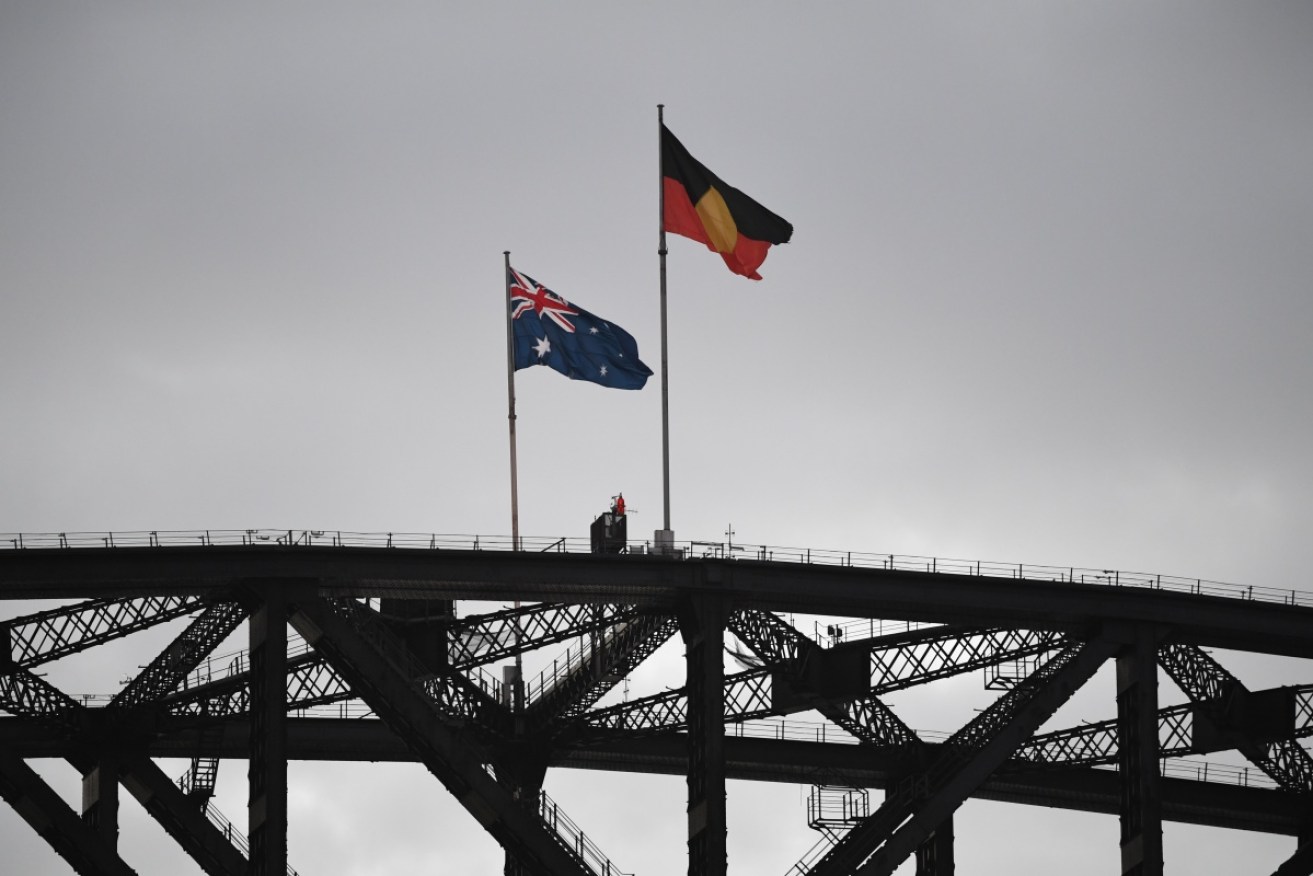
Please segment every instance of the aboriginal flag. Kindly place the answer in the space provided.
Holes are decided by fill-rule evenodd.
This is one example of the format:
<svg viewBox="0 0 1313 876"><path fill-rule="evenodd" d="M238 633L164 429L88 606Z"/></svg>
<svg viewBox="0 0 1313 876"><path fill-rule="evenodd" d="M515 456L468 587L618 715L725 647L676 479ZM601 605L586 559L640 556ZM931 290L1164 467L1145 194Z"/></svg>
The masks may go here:
<svg viewBox="0 0 1313 876"><path fill-rule="evenodd" d="M663 230L699 241L720 254L732 272L754 279L762 279L756 269L762 264L771 245L789 242L792 234L792 225L735 188L729 186L694 158L663 124L661 134L661 160L664 194Z"/></svg>

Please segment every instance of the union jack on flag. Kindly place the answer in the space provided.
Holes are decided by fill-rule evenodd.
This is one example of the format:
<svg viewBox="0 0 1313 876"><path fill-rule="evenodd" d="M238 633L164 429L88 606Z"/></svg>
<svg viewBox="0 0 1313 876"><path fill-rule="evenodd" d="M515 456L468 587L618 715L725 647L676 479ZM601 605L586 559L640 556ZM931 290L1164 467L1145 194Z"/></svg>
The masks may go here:
<svg viewBox="0 0 1313 876"><path fill-rule="evenodd" d="M507 277L515 370L544 364L572 379L591 381L610 388L641 389L653 372L639 358L636 340L620 326L601 319L543 286L527 275L511 268Z"/></svg>

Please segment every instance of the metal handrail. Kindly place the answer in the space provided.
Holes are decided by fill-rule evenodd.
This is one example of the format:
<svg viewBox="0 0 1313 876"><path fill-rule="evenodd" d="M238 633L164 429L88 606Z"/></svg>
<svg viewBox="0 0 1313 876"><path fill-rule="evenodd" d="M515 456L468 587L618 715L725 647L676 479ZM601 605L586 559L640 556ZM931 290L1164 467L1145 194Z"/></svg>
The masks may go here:
<svg viewBox="0 0 1313 876"><path fill-rule="evenodd" d="M211 800L204 803L204 813L208 819L243 856L249 860L250 854L249 841L244 833L237 829L218 809ZM286 869L287 876L298 876L297 872L287 863Z"/></svg>
<svg viewBox="0 0 1313 876"><path fill-rule="evenodd" d="M862 742L837 726L829 723L780 718L767 718L727 725L725 733L729 737L754 738L808 742L858 745ZM1195 758L1171 757L1160 759L1160 775L1166 778L1178 778L1244 787L1277 788L1278 784L1261 770L1255 767L1221 763ZM950 736L946 731L917 730L918 737L927 742L942 742ZM1097 766L1101 769L1115 769L1115 766Z"/></svg>
<svg viewBox="0 0 1313 876"><path fill-rule="evenodd" d="M1313 592L1260 586L1246 586L1195 578L1113 570L919 556L757 545L734 544L731 551L724 542L688 541L658 548L649 542L633 541L628 546L629 555L701 558L849 567L1141 588L1299 606L1313 606ZM258 545L457 550L517 550L511 536L447 535L413 533L371 533L325 530L250 529L246 530L213 530L0 534L0 550ZM518 550L528 552L591 553L591 542L586 538L520 536Z"/></svg>
<svg viewBox="0 0 1313 876"><path fill-rule="evenodd" d="M538 813L540 817L563 845L587 865L589 869L600 876L633 876L619 870L609 859L545 792L539 791L538 796Z"/></svg>
<svg viewBox="0 0 1313 876"><path fill-rule="evenodd" d="M224 837L241 855L249 860L250 852L249 841L246 835L235 827L231 821L215 806L212 800L207 799L203 805L203 812L206 817L220 832ZM191 774L189 770L177 779L176 784L183 793L188 793L190 789L190 780ZM286 876L298 876L297 872L287 863L286 868Z"/></svg>
<svg viewBox="0 0 1313 876"><path fill-rule="evenodd" d="M552 693L559 684L568 679L581 667L593 659L595 653L591 638L582 642L569 645L564 654L552 659L552 663L541 671L536 679L528 681L525 686L525 697L530 702L535 702ZM629 625L629 621L620 621L605 630L601 647L605 650Z"/></svg>

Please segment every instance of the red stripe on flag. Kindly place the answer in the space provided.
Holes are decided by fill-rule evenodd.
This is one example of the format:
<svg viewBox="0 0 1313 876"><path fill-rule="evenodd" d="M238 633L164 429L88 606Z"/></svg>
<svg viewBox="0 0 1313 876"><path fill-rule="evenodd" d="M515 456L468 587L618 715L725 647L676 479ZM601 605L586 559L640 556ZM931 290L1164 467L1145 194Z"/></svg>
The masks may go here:
<svg viewBox="0 0 1313 876"><path fill-rule="evenodd" d="M666 231L699 241L715 251L703 225L701 218L697 213L686 189L679 181L669 177L663 177L664 209L663 223Z"/></svg>

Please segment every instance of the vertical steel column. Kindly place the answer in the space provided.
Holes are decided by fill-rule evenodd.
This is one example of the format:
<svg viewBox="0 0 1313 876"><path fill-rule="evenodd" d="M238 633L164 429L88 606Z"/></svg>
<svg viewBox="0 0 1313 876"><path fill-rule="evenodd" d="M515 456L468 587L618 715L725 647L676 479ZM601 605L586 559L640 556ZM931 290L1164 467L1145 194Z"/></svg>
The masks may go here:
<svg viewBox="0 0 1313 876"><path fill-rule="evenodd" d="M531 757L517 756L502 762L498 765L499 780L511 787L513 798L526 809L535 813L539 813L541 792L547 768L546 757ZM509 851L505 850L503 876L533 876L533 872Z"/></svg>
<svg viewBox="0 0 1313 876"><path fill-rule="evenodd" d="M916 876L951 876L955 873L953 820L951 816L942 821L932 834L916 850Z"/></svg>
<svg viewBox="0 0 1313 876"><path fill-rule="evenodd" d="M1310 876L1313 872L1313 845L1308 838L1308 828L1306 825L1299 833L1299 845L1295 853L1273 872L1272 876Z"/></svg>
<svg viewBox="0 0 1313 876"><path fill-rule="evenodd" d="M723 641L728 613L723 601L716 596L693 596L679 615L681 633L686 646L689 755L687 779L688 793L689 876L725 876L727 869L726 834L726 789L724 735L724 686Z"/></svg>
<svg viewBox="0 0 1313 876"><path fill-rule="evenodd" d="M286 595L280 582L263 582L262 601L252 614L249 625L251 680L250 690L251 714L248 821L250 852L248 873L252 876L285 876L287 855L287 734L286 730L287 610Z"/></svg>
<svg viewBox="0 0 1313 876"><path fill-rule="evenodd" d="M1123 876L1163 876L1162 809L1157 714L1158 710L1156 644L1152 628L1142 624L1135 627L1133 643L1119 650L1116 661L1118 724L1118 763L1121 787L1120 812L1121 863Z"/></svg>
<svg viewBox="0 0 1313 876"><path fill-rule="evenodd" d="M82 776L82 822L102 839L110 850L116 849L119 830L119 760L113 756L101 756L93 768Z"/></svg>

